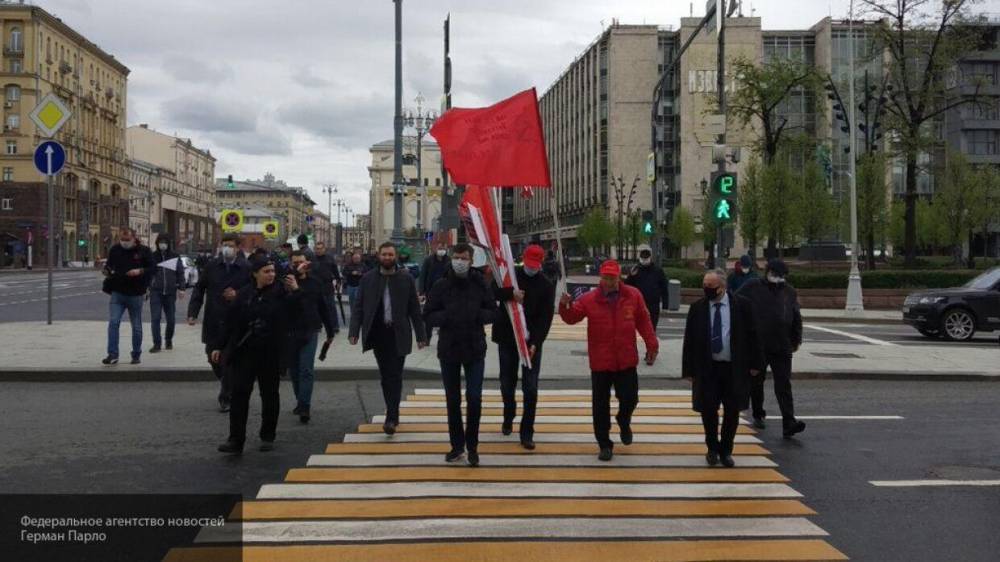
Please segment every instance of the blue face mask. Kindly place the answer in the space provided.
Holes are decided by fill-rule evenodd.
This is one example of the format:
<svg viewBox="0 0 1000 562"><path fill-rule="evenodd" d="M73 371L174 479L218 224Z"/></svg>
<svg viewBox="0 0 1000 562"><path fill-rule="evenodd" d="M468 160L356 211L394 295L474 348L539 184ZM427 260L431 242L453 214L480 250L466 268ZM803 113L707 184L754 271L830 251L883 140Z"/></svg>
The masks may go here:
<svg viewBox="0 0 1000 562"><path fill-rule="evenodd" d="M537 269L530 268L528 267L524 267L523 269L525 274L530 277L534 277L540 271Z"/></svg>

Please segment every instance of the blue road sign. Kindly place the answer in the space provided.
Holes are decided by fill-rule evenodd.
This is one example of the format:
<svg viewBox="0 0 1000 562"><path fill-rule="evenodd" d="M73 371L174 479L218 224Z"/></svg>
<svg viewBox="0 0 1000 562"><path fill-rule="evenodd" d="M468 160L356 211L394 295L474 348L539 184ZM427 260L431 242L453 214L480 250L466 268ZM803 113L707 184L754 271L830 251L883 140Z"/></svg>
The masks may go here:
<svg viewBox="0 0 1000 562"><path fill-rule="evenodd" d="M64 148L58 142L52 141L46 141L39 144L34 153L34 164L41 174L50 176L58 174L65 165L66 155Z"/></svg>
<svg viewBox="0 0 1000 562"><path fill-rule="evenodd" d="M314 217L311 215L307 215L306 217L306 221L307 223L311 223L314 221Z"/></svg>

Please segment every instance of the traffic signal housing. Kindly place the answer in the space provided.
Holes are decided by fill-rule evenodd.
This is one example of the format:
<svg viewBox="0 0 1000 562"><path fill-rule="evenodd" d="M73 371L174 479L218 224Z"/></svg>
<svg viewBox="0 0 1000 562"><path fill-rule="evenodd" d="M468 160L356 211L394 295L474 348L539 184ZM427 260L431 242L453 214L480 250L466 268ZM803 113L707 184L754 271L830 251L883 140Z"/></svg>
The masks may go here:
<svg viewBox="0 0 1000 562"><path fill-rule="evenodd" d="M712 184L711 203L712 215L715 222L721 225L731 224L736 221L737 205L737 174L733 172L712 172Z"/></svg>
<svg viewBox="0 0 1000 562"><path fill-rule="evenodd" d="M643 235L650 237L654 234L655 227L654 226L654 212L646 210L642 214L642 231Z"/></svg>
<svg viewBox="0 0 1000 562"><path fill-rule="evenodd" d="M232 174L229 174L227 178L227 183L226 185L227 189L235 189L235 186Z"/></svg>

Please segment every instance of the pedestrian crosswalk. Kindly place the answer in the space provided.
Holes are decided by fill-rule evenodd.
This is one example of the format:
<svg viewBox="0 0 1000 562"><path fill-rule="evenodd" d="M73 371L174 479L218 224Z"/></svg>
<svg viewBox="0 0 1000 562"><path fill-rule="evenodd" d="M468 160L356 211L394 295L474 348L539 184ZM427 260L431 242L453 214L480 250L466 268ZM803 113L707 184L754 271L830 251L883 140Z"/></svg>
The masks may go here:
<svg viewBox="0 0 1000 562"><path fill-rule="evenodd" d="M479 467L443 462L449 446L443 393L436 389L418 389L403 402L401 424L393 437L381 433L382 416L374 416L342 441L309 458L305 466L288 470L283 482L262 485L255 499L238 504L224 526L202 528L193 546L171 549L165 560L175 562L218 560L274 561L297 560L406 561L457 561L480 560L629 562L736 560L830 561L848 559L825 540L827 533L809 519L816 513L807 507L749 426L740 426L734 452L737 468L707 468L700 421L690 410L690 391L642 391L633 427L634 444L616 446L612 462L599 462L589 416L590 390L541 391L536 422L536 450L527 451L518 444L517 423L511 436L501 434L502 405L497 391L485 391Z"/></svg>

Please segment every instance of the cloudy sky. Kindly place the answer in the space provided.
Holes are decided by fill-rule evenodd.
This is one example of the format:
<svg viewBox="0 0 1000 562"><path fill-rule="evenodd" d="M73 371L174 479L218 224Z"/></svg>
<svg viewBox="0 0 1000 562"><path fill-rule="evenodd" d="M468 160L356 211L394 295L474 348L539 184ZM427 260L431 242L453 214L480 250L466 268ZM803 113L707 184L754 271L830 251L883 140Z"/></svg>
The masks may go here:
<svg viewBox="0 0 1000 562"><path fill-rule="evenodd" d="M269 172L293 185L305 186L316 200L327 203L320 186L335 182L355 212L367 212L369 145L392 137L393 93L393 3L389 0L36 0L42 6L128 65L128 125L144 123L159 131L191 138L197 146L208 148L218 159L215 175L256 179ZM568 64L612 21L678 26L680 17L689 15L690 2L668 0L405 0L403 8L404 107L421 91L431 105L438 105L442 86L442 22L449 11L452 18L453 104L463 106L486 105L534 85L542 93ZM810 0L796 2L792 11L787 0L760 0L743 3L746 16L752 7L766 29L807 28L826 16L847 17L847 0ZM704 14L704 0L694 2L694 15Z"/></svg>

